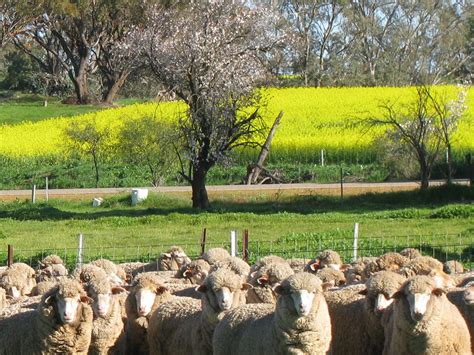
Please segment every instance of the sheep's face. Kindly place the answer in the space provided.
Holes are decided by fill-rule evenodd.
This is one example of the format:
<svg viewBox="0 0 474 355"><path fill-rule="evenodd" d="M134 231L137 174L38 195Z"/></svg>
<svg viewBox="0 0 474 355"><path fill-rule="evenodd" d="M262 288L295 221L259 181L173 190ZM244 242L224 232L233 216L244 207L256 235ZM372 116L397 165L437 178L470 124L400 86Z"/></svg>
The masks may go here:
<svg viewBox="0 0 474 355"><path fill-rule="evenodd" d="M112 299L112 292L108 292L110 293L103 294L99 294L95 295L92 297L94 301L92 305L93 310L95 315L100 317L104 317L108 314L110 307Z"/></svg>
<svg viewBox="0 0 474 355"><path fill-rule="evenodd" d="M79 295L73 297L68 297L64 298L60 297L57 298L57 305L58 313L62 323L68 324L73 323L76 319L76 317L81 300Z"/></svg>
<svg viewBox="0 0 474 355"><path fill-rule="evenodd" d="M214 291L219 309L223 311L228 310L232 307L233 303L234 293L227 287L222 287L222 288L215 290Z"/></svg>
<svg viewBox="0 0 474 355"><path fill-rule="evenodd" d="M207 277L208 273L206 270L202 270L202 268L197 266L188 266L183 273L183 276L191 281L192 284L202 284L202 283L206 277Z"/></svg>
<svg viewBox="0 0 474 355"><path fill-rule="evenodd" d="M316 294L316 291L308 291L304 289L300 290L291 293L291 298L293 302L295 310L299 316L307 316L310 314L312 307L314 298Z"/></svg>
<svg viewBox="0 0 474 355"><path fill-rule="evenodd" d="M385 311L385 309L393 303L393 298L389 297L388 297L382 293L379 293L375 299L374 310L375 313L380 313L384 311Z"/></svg>
<svg viewBox="0 0 474 355"><path fill-rule="evenodd" d="M425 293L417 293L413 294L409 293L406 297L409 305L411 318L415 321L420 321L424 316L428 308L428 305L431 298L431 293L427 292Z"/></svg>
<svg viewBox="0 0 474 355"><path fill-rule="evenodd" d="M474 307L474 284L470 286L464 291L463 298L465 303L469 306Z"/></svg>
<svg viewBox="0 0 474 355"><path fill-rule="evenodd" d="M135 294L135 298L137 307L137 311L138 315L146 317L151 311L152 308L155 301L156 295L157 295L155 291L146 288L142 288L138 290L137 290Z"/></svg>

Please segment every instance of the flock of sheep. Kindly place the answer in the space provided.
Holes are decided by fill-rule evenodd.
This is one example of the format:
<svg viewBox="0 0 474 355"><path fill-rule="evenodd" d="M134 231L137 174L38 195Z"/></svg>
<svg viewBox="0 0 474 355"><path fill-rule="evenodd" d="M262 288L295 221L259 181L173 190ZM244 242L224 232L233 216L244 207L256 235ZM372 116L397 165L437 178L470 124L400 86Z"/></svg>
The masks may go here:
<svg viewBox="0 0 474 355"><path fill-rule="evenodd" d="M370 258L361 258L351 264L343 264L339 255L331 250L324 251L310 261L299 259L286 260L277 256L263 257L251 266L221 248L210 249L193 262L180 247L173 247L151 264L137 263L116 264L104 258L78 266L70 276L60 257L51 255L43 259L35 270L22 262L0 268L0 354L46 354L57 353L82 354L301 354L472 354L474 350L474 271L465 271L459 262L452 261L444 264L411 248Z"/></svg>

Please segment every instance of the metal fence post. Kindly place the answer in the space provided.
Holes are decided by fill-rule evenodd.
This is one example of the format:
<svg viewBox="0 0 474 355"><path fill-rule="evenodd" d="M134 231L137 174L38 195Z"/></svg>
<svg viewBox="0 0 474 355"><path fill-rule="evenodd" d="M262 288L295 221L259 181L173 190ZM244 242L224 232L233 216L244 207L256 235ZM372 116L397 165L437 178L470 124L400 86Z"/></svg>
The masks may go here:
<svg viewBox="0 0 474 355"><path fill-rule="evenodd" d="M356 261L358 252L358 245L359 227L359 223L355 223L354 227L354 231L353 250L353 261Z"/></svg>
<svg viewBox="0 0 474 355"><path fill-rule="evenodd" d="M78 266L82 265L83 257L83 235L82 232L79 236L78 252L77 261L77 266Z"/></svg>
<svg viewBox="0 0 474 355"><path fill-rule="evenodd" d="M35 204L36 200L36 184L33 184L32 189L32 203Z"/></svg>
<svg viewBox="0 0 474 355"><path fill-rule="evenodd" d="M49 200L49 180L47 175L45 178L45 194L46 202L50 201Z"/></svg>
<svg viewBox="0 0 474 355"><path fill-rule="evenodd" d="M231 256L235 257L236 255L236 246L237 242L236 237L236 231L232 230L231 233Z"/></svg>

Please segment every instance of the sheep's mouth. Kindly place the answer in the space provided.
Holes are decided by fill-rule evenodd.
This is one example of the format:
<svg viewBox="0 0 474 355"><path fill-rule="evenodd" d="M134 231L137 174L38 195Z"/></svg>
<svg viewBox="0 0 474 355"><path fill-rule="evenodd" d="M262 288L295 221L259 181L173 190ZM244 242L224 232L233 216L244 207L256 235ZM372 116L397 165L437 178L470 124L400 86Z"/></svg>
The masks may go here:
<svg viewBox="0 0 474 355"><path fill-rule="evenodd" d="M469 306L474 306L474 295L473 297L465 298L465 303Z"/></svg>
<svg viewBox="0 0 474 355"><path fill-rule="evenodd" d="M418 313L411 313L411 315L412 319L416 322L421 321L423 318L424 314Z"/></svg>

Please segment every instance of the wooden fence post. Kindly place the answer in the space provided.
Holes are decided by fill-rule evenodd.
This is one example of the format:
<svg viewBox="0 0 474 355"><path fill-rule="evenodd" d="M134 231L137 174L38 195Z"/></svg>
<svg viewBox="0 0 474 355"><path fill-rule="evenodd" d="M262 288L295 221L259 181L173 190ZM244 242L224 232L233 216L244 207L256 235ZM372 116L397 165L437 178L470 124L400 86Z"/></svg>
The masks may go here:
<svg viewBox="0 0 474 355"><path fill-rule="evenodd" d="M7 262L7 266L10 267L13 263L14 258L13 251L13 246L9 244L8 245L8 251Z"/></svg>
<svg viewBox="0 0 474 355"><path fill-rule="evenodd" d="M243 233L243 242L242 259L246 262L248 262L248 231L246 228Z"/></svg>
<svg viewBox="0 0 474 355"><path fill-rule="evenodd" d="M201 238L201 255L203 255L205 251L206 237L207 232L206 228L203 228Z"/></svg>

